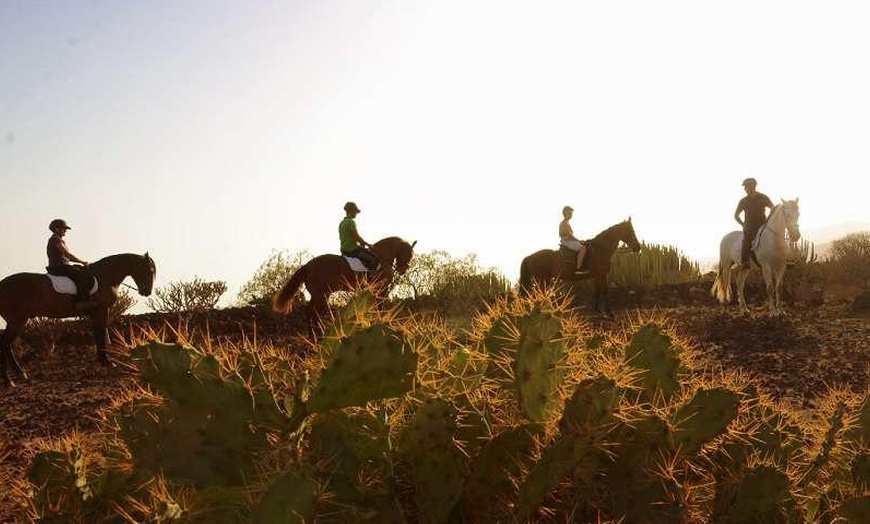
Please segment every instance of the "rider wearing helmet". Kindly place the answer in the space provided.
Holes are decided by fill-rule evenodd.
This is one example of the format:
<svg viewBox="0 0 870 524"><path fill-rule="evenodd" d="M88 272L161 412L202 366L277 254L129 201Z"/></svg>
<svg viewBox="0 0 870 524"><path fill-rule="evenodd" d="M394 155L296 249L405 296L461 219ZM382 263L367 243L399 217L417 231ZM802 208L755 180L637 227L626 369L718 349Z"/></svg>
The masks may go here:
<svg viewBox="0 0 870 524"><path fill-rule="evenodd" d="M84 305L88 299L89 293L92 283L92 279L84 269L89 263L71 253L68 249L63 238L68 230L72 228L62 219L55 219L50 222L49 227L53 234L48 241L46 250L48 259L48 265L46 269L49 274L60 276L66 276L72 279L76 286L76 301L78 305ZM73 262L80 264L76 266Z"/></svg>
<svg viewBox="0 0 870 524"><path fill-rule="evenodd" d="M758 231L767 219L766 209L774 209L773 203L767 195L756 191L757 181L751 177L743 180L742 184L747 195L741 199L734 213L734 218L743 228L743 240L741 254L742 267L747 270L750 266L750 256L751 246ZM743 219L739 216L743 212Z"/></svg>
<svg viewBox="0 0 870 524"><path fill-rule="evenodd" d="M574 236L573 230L569 223L573 215L573 208L569 206L564 206L562 211L563 219L559 225L560 244L568 248L577 252L576 261L575 274L581 275L589 272L581 270L587 248L585 243L582 242Z"/></svg>
<svg viewBox="0 0 870 524"><path fill-rule="evenodd" d="M362 212L354 202L347 202L344 206L344 210L346 215L339 225L340 249L342 256L357 257L370 271L378 268L379 262L378 258L373 252L368 249L372 246L363 239L358 232L355 221L356 214Z"/></svg>

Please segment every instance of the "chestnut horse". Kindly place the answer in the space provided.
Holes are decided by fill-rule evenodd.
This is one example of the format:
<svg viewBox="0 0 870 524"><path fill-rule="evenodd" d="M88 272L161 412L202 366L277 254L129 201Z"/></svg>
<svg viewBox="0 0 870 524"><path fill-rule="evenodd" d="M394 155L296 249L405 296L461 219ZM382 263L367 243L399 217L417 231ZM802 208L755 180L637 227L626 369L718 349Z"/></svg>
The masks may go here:
<svg viewBox="0 0 870 524"><path fill-rule="evenodd" d="M640 250L641 246L637 238L630 218L604 230L592 239L587 241L587 252L584 258L583 267L588 273L581 276L575 275L575 261L574 252L567 258L561 254L559 250L543 249L523 258L520 268L520 293L525 295L533 285L542 286L557 280L570 281L592 278L594 288L592 306L596 312L600 312L599 303L603 303L606 314L612 315L608 293L608 277L612 257L621 241L626 243L635 252Z"/></svg>
<svg viewBox="0 0 870 524"><path fill-rule="evenodd" d="M377 256L381 264L377 271L355 271L351 269L348 262L341 256L333 254L324 254L314 258L295 271L288 281L273 298L273 310L288 313L293 298L303 283L312 297L306 311L310 333L316 338L318 330L322 328L322 319L328 308L327 299L333 292L347 290L359 285L364 281L373 284L376 290L383 293L392 281L394 273L403 274L408 268L416 241L410 244L398 237L393 236L382 239L372 245L372 250Z"/></svg>
<svg viewBox="0 0 870 524"><path fill-rule="evenodd" d="M48 275L36 273L17 273L0 280L0 316L8 323L0 341L0 377L6 385L14 385L7 373L7 364L25 380L29 377L18 363L11 349L12 344L22 332L28 320L34 317L62 318L80 316L87 316L91 318L98 359L101 364L108 366L113 365L106 352L108 316L109 309L117 299L117 289L126 277L132 276L140 295L147 296L151 293L156 272L154 261L146 255L128 254L119 254L106 257L87 266L87 272L97 280L97 291L90 297L91 305L83 310L77 310L75 295L60 293L54 290Z"/></svg>

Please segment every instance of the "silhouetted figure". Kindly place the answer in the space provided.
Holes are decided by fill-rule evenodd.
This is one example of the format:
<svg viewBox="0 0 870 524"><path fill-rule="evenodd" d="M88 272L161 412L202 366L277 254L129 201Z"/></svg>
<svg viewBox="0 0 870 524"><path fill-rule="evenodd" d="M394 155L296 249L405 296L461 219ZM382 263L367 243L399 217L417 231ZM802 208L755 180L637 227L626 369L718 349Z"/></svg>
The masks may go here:
<svg viewBox="0 0 870 524"><path fill-rule="evenodd" d="M581 241L574 236L573 230L569 222L573 216L573 208L569 206L565 206L562 211L563 219L559 225L560 245L577 252L575 274L580 275L590 273L581 269L587 248L585 243Z"/></svg>
<svg viewBox="0 0 870 524"><path fill-rule="evenodd" d="M743 228L743 241L741 255L742 267L747 270L750 266L750 254L752 244L758 231L767 219L767 208L772 210L774 206L768 196L756 191L757 181L751 177L745 179L742 183L747 195L741 199L734 213L734 218ZM739 216L743 212L743 219Z"/></svg>
<svg viewBox="0 0 870 524"><path fill-rule="evenodd" d="M71 227L62 219L53 219L49 225L52 235L48 241L46 250L48 259L48 265L46 269L49 274L70 277L75 284L77 292L76 297L77 306L84 307L88 305L89 292L93 285L93 279L85 269L88 262L81 259L69 251L63 238ZM77 265L72 263L82 264Z"/></svg>
<svg viewBox="0 0 870 524"><path fill-rule="evenodd" d="M371 246L359 234L356 226L355 217L361 211L354 202L348 202L343 206L347 216L339 223L340 250L342 255L345 256L358 258L368 270L376 270L379 265L379 261L376 255L370 250Z"/></svg>

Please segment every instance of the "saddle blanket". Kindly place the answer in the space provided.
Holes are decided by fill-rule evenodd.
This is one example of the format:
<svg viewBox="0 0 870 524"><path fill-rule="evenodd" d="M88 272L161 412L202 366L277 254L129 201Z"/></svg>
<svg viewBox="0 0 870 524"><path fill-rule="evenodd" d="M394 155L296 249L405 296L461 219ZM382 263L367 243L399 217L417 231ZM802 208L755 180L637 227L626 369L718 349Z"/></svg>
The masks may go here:
<svg viewBox="0 0 870 524"><path fill-rule="evenodd" d="M76 294L76 288L75 284L71 278L65 276L61 276L46 274L50 280L55 291L64 294ZM98 289L98 283L96 279L93 278L94 284L89 294L94 294Z"/></svg>
<svg viewBox="0 0 870 524"><path fill-rule="evenodd" d="M368 270L361 261L360 259L354 257L350 257L344 256L345 259L348 263L350 267L353 271L360 272L367 272Z"/></svg>

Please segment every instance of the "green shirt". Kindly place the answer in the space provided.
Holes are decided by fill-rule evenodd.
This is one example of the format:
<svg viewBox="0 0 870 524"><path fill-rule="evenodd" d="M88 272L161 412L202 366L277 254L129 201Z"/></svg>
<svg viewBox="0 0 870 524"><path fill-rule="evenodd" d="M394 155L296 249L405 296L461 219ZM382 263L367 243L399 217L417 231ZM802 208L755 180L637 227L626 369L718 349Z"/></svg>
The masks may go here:
<svg viewBox="0 0 870 524"><path fill-rule="evenodd" d="M349 217L345 217L339 225L340 249L342 253L350 253L356 251L360 246L356 239L357 235L355 220Z"/></svg>

